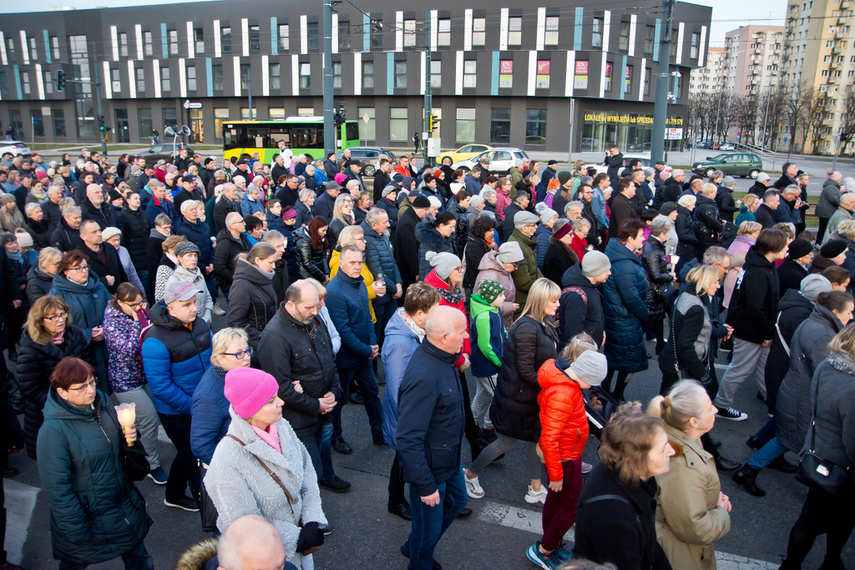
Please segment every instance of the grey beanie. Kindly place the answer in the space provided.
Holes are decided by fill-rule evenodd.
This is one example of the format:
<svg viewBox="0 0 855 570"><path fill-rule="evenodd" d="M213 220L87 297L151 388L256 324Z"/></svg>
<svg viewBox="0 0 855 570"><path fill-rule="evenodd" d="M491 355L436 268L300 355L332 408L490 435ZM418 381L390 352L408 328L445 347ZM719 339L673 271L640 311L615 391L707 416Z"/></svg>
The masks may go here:
<svg viewBox="0 0 855 570"><path fill-rule="evenodd" d="M584 256L582 262L582 271L585 276L592 277L600 275L610 270L611 266L610 260L604 253L597 251L589 251Z"/></svg>
<svg viewBox="0 0 855 570"><path fill-rule="evenodd" d="M501 263L518 263L524 260L524 255L518 242L514 241L510 241L500 245L498 258Z"/></svg>
<svg viewBox="0 0 855 570"><path fill-rule="evenodd" d="M587 350L577 357L574 362L570 364L570 369L578 376L581 381L594 387L601 385L607 374L608 366L606 356L594 350Z"/></svg>
<svg viewBox="0 0 855 570"><path fill-rule="evenodd" d="M731 176L725 176L722 180L722 186L729 188L732 186L736 183L735 179Z"/></svg>
<svg viewBox="0 0 855 570"><path fill-rule="evenodd" d="M523 210L516 213L513 219L515 229L519 229L526 225L532 224L536 224L540 221L537 215L527 211Z"/></svg>
<svg viewBox="0 0 855 570"><path fill-rule="evenodd" d="M200 256L200 250L198 246L191 241L179 242L175 247L174 246L173 255L177 258L189 253L195 253Z"/></svg>
<svg viewBox="0 0 855 570"><path fill-rule="evenodd" d="M543 208L540 212L540 219L541 223L545 225L549 220L558 215L556 211L552 209L547 207L548 208ZM515 221L516 223L516 216Z"/></svg>
<svg viewBox="0 0 855 570"><path fill-rule="evenodd" d="M479 195L478 196L477 194L472 196L470 200L470 206L476 208L484 203L484 199Z"/></svg>
<svg viewBox="0 0 855 570"><path fill-rule="evenodd" d="M454 254L446 252L437 253L437 252L430 251L425 254L425 258L431 265L440 279L445 280L449 277L454 270L461 266L461 260Z"/></svg>
<svg viewBox="0 0 855 570"><path fill-rule="evenodd" d="M398 191L398 187L393 184L390 184L385 187L382 191L381 197L385 198L390 194L393 192L397 192Z"/></svg>
<svg viewBox="0 0 855 570"><path fill-rule="evenodd" d="M800 287L800 291L810 302L815 302L819 294L832 291L832 284L827 278L820 274L813 274L806 277L801 281Z"/></svg>

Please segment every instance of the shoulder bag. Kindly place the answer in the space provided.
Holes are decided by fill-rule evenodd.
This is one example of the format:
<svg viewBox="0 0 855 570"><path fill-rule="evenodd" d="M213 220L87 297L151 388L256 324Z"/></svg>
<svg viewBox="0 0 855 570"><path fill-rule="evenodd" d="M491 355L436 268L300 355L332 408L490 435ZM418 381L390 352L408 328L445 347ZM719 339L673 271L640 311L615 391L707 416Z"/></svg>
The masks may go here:
<svg viewBox="0 0 855 570"><path fill-rule="evenodd" d="M811 488L821 490L831 495L836 496L846 487L850 480L850 471L849 467L844 468L819 456L815 450L815 430L818 399L819 377L817 377L817 384L814 395L814 405L811 423L811 434L809 450L805 454L796 472L795 477L797 481Z"/></svg>

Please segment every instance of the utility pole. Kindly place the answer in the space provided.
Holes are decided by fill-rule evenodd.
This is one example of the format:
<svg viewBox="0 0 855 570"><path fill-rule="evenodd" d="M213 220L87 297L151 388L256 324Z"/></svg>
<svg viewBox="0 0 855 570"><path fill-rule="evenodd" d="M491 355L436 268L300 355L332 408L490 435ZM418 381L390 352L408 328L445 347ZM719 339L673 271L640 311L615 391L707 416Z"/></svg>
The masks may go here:
<svg viewBox="0 0 855 570"><path fill-rule="evenodd" d="M94 88L97 100L97 111L99 119L103 117L103 112L101 96L101 85L98 64L96 41L92 41L92 45L94 68ZM99 134L101 145L101 151L104 156L107 156L107 149L105 137L107 130L101 131L99 129Z"/></svg>
<svg viewBox="0 0 855 570"><path fill-rule="evenodd" d="M247 79L248 87L248 102L249 108L248 112L250 121L254 120L253 106L252 99L252 92L251 69L251 63L248 68L248 81Z"/></svg>
<svg viewBox="0 0 855 570"><path fill-rule="evenodd" d="M573 166L572 158L573 148L574 126L575 108L575 98L570 98L570 114L569 127L570 136L569 134L568 157L568 164L571 170L575 173Z"/></svg>
<svg viewBox="0 0 855 570"><path fill-rule="evenodd" d="M423 132L428 133L428 138L432 138L430 119L432 112L432 104L431 63L432 59L431 50L432 46L431 41L431 15L429 11L425 15L426 77L424 104L424 128ZM423 140L423 153L425 166L429 165L431 160L428 155L428 140Z"/></svg>
<svg viewBox="0 0 855 570"><path fill-rule="evenodd" d="M665 17L663 33L660 42L659 55L660 61L656 81L653 128L651 146L651 162L662 161L664 151L668 101L668 85L671 51L671 35L673 15L673 11L675 0L663 0L663 4Z"/></svg>
<svg viewBox="0 0 855 570"><path fill-rule="evenodd" d="M334 117L335 111L334 104L332 58L332 10L333 0L323 0L324 45L323 50L323 105L324 127L324 140L325 158L331 153L336 151Z"/></svg>

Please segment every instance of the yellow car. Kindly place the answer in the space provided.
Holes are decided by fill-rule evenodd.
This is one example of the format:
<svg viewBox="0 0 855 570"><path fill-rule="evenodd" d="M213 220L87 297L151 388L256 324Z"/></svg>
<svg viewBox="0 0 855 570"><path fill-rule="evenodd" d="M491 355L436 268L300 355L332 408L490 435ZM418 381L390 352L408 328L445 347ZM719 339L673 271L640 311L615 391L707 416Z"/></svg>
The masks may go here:
<svg viewBox="0 0 855 570"><path fill-rule="evenodd" d="M484 151L489 150L493 147L483 144L469 144L461 147L457 150L441 154L439 158L439 163L442 164L442 161L447 157L451 159L453 165L454 164L462 160L468 159Z"/></svg>

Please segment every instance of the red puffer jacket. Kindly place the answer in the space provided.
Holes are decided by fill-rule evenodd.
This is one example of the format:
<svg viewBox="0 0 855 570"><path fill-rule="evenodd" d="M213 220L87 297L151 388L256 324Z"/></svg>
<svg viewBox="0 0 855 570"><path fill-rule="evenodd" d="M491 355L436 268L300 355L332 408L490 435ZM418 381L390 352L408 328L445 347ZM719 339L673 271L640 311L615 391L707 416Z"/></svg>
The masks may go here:
<svg viewBox="0 0 855 570"><path fill-rule="evenodd" d="M581 389L578 384L562 371L553 358L545 362L538 371L538 381L542 389L538 397L540 409L541 436L539 441L550 482L564 479L562 461L581 459L589 433L589 429Z"/></svg>

